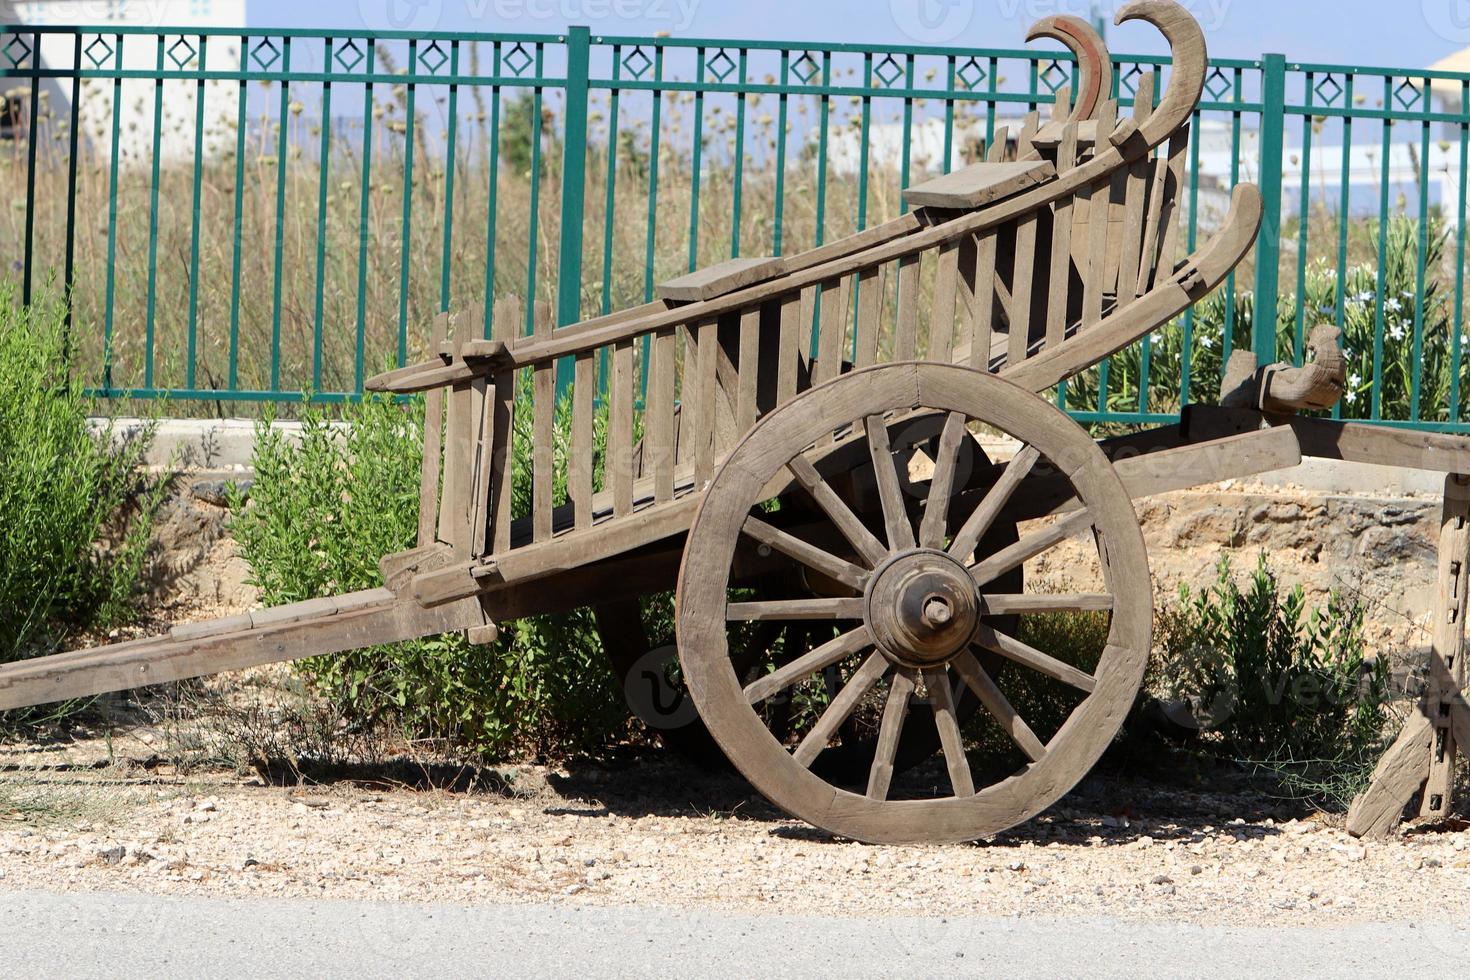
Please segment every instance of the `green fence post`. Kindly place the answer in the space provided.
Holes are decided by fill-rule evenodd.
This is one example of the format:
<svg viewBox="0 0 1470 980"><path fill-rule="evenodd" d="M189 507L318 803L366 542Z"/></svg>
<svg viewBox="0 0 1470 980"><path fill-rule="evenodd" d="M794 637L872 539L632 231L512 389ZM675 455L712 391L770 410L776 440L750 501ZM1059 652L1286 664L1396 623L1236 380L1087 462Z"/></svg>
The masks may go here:
<svg viewBox="0 0 1470 980"><path fill-rule="evenodd" d="M581 320L583 227L587 149L590 62L590 29L585 26L573 26L566 36L567 56L564 151L562 174L558 279L557 324L564 327ZM558 398L571 382L571 359L562 359L557 368Z"/></svg>
<svg viewBox="0 0 1470 980"><path fill-rule="evenodd" d="M1252 348L1262 366L1277 360L1277 324L1279 304L1279 280L1284 144L1285 132L1286 58L1280 54L1267 54L1262 60L1262 111L1260 129L1260 158L1259 177L1264 206L1263 220L1257 245Z"/></svg>

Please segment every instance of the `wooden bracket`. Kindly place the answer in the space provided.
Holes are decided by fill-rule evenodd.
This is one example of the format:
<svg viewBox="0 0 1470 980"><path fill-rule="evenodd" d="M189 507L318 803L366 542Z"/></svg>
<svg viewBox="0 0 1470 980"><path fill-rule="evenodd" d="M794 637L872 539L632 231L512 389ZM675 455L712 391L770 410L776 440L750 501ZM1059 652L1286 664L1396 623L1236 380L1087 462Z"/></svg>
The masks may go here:
<svg viewBox="0 0 1470 980"><path fill-rule="evenodd" d="M1391 832L1416 794L1421 799L1419 818L1443 821L1452 810L1456 751L1470 755L1470 710L1463 693L1467 683L1464 649L1467 596L1470 592L1470 477L1452 474L1446 478L1439 545L1439 586L1435 603L1428 689L1396 742L1379 763L1368 789L1355 800L1348 816L1347 830L1356 837L1382 837Z"/></svg>

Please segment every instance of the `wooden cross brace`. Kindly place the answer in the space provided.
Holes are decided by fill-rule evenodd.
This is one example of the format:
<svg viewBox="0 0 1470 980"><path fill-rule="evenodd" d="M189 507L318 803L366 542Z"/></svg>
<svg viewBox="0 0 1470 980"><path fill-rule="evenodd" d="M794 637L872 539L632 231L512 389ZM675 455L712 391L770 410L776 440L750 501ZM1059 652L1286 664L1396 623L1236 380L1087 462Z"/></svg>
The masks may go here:
<svg viewBox="0 0 1470 980"><path fill-rule="evenodd" d="M1439 570L1426 694L1407 721L1401 733L1375 769L1369 788L1355 800L1348 815L1347 830L1356 837L1382 837L1391 832L1416 794L1421 798L1420 819L1445 819L1452 809L1457 751L1470 757L1470 707L1463 693L1469 683L1464 655L1465 621L1470 583L1470 477L1452 474L1446 478L1439 544Z"/></svg>

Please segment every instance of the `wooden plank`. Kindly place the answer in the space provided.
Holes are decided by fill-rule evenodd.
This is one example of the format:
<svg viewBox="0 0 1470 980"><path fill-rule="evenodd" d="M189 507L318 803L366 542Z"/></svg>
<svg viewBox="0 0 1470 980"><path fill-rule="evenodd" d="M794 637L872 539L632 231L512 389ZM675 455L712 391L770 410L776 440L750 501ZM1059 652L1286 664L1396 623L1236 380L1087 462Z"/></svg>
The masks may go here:
<svg viewBox="0 0 1470 980"><path fill-rule="evenodd" d="M656 286L656 297L667 302L699 302L712 300L728 293L777 278L785 274L787 270L786 262L782 258L768 257L738 257L704 267Z"/></svg>
<svg viewBox="0 0 1470 980"><path fill-rule="evenodd" d="M167 637L18 662L0 668L0 710L61 701L296 659L330 654L464 629L484 623L477 599L429 609L396 598L386 588L334 598L335 612L306 618L294 617L290 606L275 613L283 621L261 627L181 640Z"/></svg>
<svg viewBox="0 0 1470 980"><path fill-rule="evenodd" d="M1466 685L1464 665L1465 621L1470 581L1470 477L1450 474L1445 479L1438 549L1438 586L1433 614L1426 707L1435 735L1420 813L1426 819L1444 819L1450 814L1454 799L1456 768L1456 736L1452 722L1456 703L1463 704L1462 693Z"/></svg>
<svg viewBox="0 0 1470 980"><path fill-rule="evenodd" d="M956 309L958 304L959 268L961 253L960 240L951 240L940 247L938 258L938 266L933 297L928 350L926 356L928 360L944 363L949 362L952 356Z"/></svg>
<svg viewBox="0 0 1470 980"><path fill-rule="evenodd" d="M652 341L648 392L645 409L646 429L644 457L645 470L653 473L656 502L666 502L673 499L676 462L674 450L675 413L675 373L676 339L674 330L664 330L655 334Z"/></svg>
<svg viewBox="0 0 1470 980"><path fill-rule="evenodd" d="M591 527L593 519L593 495L595 456L594 449L594 426L596 386L596 353L589 351L576 356L572 391L571 454L568 460L568 494L574 509L576 529L583 530Z"/></svg>
<svg viewBox="0 0 1470 980"><path fill-rule="evenodd" d="M606 480L613 494L615 516L625 516L633 512L634 450L633 426L635 392L634 341L628 340L615 345L612 354L612 380L610 392L610 413L608 426Z"/></svg>
<svg viewBox="0 0 1470 980"><path fill-rule="evenodd" d="M1033 212L1022 217L1017 226L1011 309L1010 313L1007 366L1012 369L1027 358L1030 338L1040 214Z"/></svg>
<svg viewBox="0 0 1470 980"><path fill-rule="evenodd" d="M1118 301L1120 308L1138 296L1140 260L1152 163L1146 155L1133 162L1128 170L1117 283ZM1153 78L1152 73L1144 73L1139 80L1135 97L1134 118L1141 126L1152 112Z"/></svg>
<svg viewBox="0 0 1470 980"><path fill-rule="evenodd" d="M1156 252L1152 255L1150 268L1147 276L1148 288L1153 288L1160 278L1172 273L1178 261L1178 239L1181 223L1181 196L1183 192L1185 163L1191 130L1187 126L1181 128L1171 139L1168 152L1168 161L1163 197L1164 203L1160 219L1162 230L1162 239Z"/></svg>
<svg viewBox="0 0 1470 980"><path fill-rule="evenodd" d="M818 353L813 372L813 385L820 384L834 379L840 375L846 347L849 305L848 278L830 280L822 284L820 301L821 309L818 339Z"/></svg>
<svg viewBox="0 0 1470 980"><path fill-rule="evenodd" d="M894 359L898 361L912 360L916 356L919 314L921 255L904 256L899 262L898 295L894 345Z"/></svg>
<svg viewBox="0 0 1470 980"><path fill-rule="evenodd" d="M1058 170L1050 161L1037 159L1006 163L979 162L909 187L902 195L909 206L959 210L969 210L985 206L1055 178Z"/></svg>
<svg viewBox="0 0 1470 980"><path fill-rule="evenodd" d="M1071 239L1073 227L1074 198L1068 197L1058 202L1054 211L1046 320L1045 346L1052 347L1061 343L1065 336L1069 303L1072 261ZM1077 149L1076 124L1068 124L1058 151L1058 167L1068 170L1075 166Z"/></svg>
<svg viewBox="0 0 1470 980"><path fill-rule="evenodd" d="M445 466L438 532L438 538L468 556L473 544L471 524L476 508L474 497L477 466L474 451L482 425L481 415L488 386L485 377L477 377L466 383L456 385L450 391L445 433ZM472 325L468 316L458 313L453 319L452 328L457 339L465 339Z"/></svg>
<svg viewBox="0 0 1470 980"><path fill-rule="evenodd" d="M514 421L516 386L516 371L502 370L495 375L493 396L495 401L494 429L499 437L494 440L491 464L491 486L493 497L491 509L491 528L492 552L497 553L509 550L511 539L513 491ZM492 323L495 339L508 344L516 335L524 319L522 306L518 298L508 297L497 302Z"/></svg>
<svg viewBox="0 0 1470 980"><path fill-rule="evenodd" d="M760 376L760 363L761 311L758 306L742 311L740 322L738 369L738 381L736 395L736 428L742 433L749 430L755 423L758 415L758 388Z"/></svg>
<svg viewBox="0 0 1470 980"><path fill-rule="evenodd" d="M682 368L680 380L680 418L676 439L676 460L679 467L693 467L697 440L693 436L694 432L700 431L703 408L699 401L700 393L698 342L694 325L676 327L676 341L682 349Z"/></svg>
<svg viewBox="0 0 1470 980"><path fill-rule="evenodd" d="M870 366L876 363L885 296L886 265L862 270L857 279L859 292L855 366L859 368Z"/></svg>
<svg viewBox="0 0 1470 980"><path fill-rule="evenodd" d="M1088 234L1085 264L1078 264L1084 279L1084 291L1082 325L1084 329L1101 321L1104 302L1104 294L1107 288L1109 223L1111 219L1114 180L1110 177L1093 183L1089 189L1088 210ZM1116 103L1110 99L1102 108L1106 114L1100 121L1100 125L1113 123L1113 115L1116 111Z"/></svg>
<svg viewBox="0 0 1470 980"><path fill-rule="evenodd" d="M807 291L798 294L794 294L781 300L780 313L777 391L777 404L784 404L797 394L802 357L801 348L802 344L801 317Z"/></svg>
<svg viewBox="0 0 1470 980"><path fill-rule="evenodd" d="M555 478L555 433L554 426L556 406L556 362L546 361L533 367L533 434L532 457L533 513L534 536L536 541L549 540L553 532L552 514L555 504L553 497ZM535 319L535 336L541 340L550 335L554 324L549 304L537 303Z"/></svg>
<svg viewBox="0 0 1470 980"><path fill-rule="evenodd" d="M988 371L990 367L990 354L997 342L999 333L995 317L997 300L996 283L996 267L998 251L998 232L990 231L980 235L976 240L973 278L975 285L969 362L971 367Z"/></svg>
<svg viewBox="0 0 1470 980"><path fill-rule="evenodd" d="M1347 816L1346 829L1353 837L1380 838L1387 836L1398 824L1411 799L1424 785L1427 777L1434 738L1434 728L1423 711L1413 711L1396 741L1380 760L1374 772L1368 789L1355 799Z"/></svg>
<svg viewBox="0 0 1470 980"><path fill-rule="evenodd" d="M698 354L698 400L700 411L696 429L690 434L695 443L694 450L695 485L702 490L713 476L716 432L718 427L717 394L717 368L719 353L718 321L706 321L696 327Z"/></svg>
<svg viewBox="0 0 1470 980"><path fill-rule="evenodd" d="M437 387L429 390L425 398L425 421L420 486L420 507L417 542L421 547L434 543L439 497L441 468L443 461L444 391ZM451 315L442 312L433 319L432 344L435 349L446 340Z"/></svg>

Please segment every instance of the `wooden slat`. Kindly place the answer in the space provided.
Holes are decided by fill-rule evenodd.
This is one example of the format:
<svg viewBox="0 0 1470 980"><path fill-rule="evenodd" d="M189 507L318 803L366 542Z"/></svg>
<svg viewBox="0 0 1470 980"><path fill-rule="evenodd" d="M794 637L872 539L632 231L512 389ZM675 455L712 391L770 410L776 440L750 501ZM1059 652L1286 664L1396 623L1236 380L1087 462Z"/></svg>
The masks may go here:
<svg viewBox="0 0 1470 980"><path fill-rule="evenodd" d="M927 360L944 363L950 360L953 348L954 324L958 297L959 267L961 252L959 240L953 240L940 247L938 258L938 268L934 289Z"/></svg>
<svg viewBox="0 0 1470 980"><path fill-rule="evenodd" d="M992 230L982 234L976 241L974 279L975 287L971 333L970 366L982 370L989 370L991 353L997 339L998 331L995 317L997 297L995 283L998 248L998 233Z"/></svg>
<svg viewBox="0 0 1470 980"><path fill-rule="evenodd" d="M444 391L437 387L429 390L425 397L425 420L420 489L420 509L417 540L420 547L434 543L440 487L440 477L442 462L442 440L444 420ZM431 344L431 350L437 350L447 338L450 316L447 312L434 317Z"/></svg>
<svg viewBox="0 0 1470 980"><path fill-rule="evenodd" d="M996 163L1003 161L1007 154L1009 141L1009 127L1000 127L996 132L994 140L987 149L986 154L987 161Z"/></svg>
<svg viewBox="0 0 1470 980"><path fill-rule="evenodd" d="M956 308L957 316L951 356L948 360L952 361L958 352L972 350L976 309L980 287L977 278L977 244L975 235L966 235L959 239L959 255ZM983 288L992 289L992 283L986 282Z"/></svg>
<svg viewBox="0 0 1470 980"><path fill-rule="evenodd" d="M783 404L796 395L801 364L802 326L801 314L805 306L804 298L807 291L801 294L785 297L780 304L779 351L777 371L777 404Z"/></svg>
<svg viewBox="0 0 1470 980"><path fill-rule="evenodd" d="M1160 218L1161 232L1161 241L1156 252L1151 253L1151 267L1146 275L1149 289L1158 283L1160 275L1171 274L1178 260L1178 239L1180 227L1181 204L1184 182L1185 159L1187 155L1191 130L1186 125L1171 138L1168 150L1168 163L1163 194L1163 207Z"/></svg>
<svg viewBox="0 0 1470 980"><path fill-rule="evenodd" d="M580 530L590 528L593 519L594 423L596 387L596 353L589 351L576 356L572 394L572 449L568 464L568 491L574 510L575 527Z"/></svg>
<svg viewBox="0 0 1470 980"><path fill-rule="evenodd" d="M704 489L713 475L716 430L718 426L717 398L717 370L719 354L718 321L710 320L696 326L696 334L698 353L698 401L700 409L697 427L690 435L694 441L695 484L697 489Z"/></svg>
<svg viewBox="0 0 1470 980"><path fill-rule="evenodd" d="M1146 155L1134 162L1127 171L1127 186L1117 282L1117 295L1120 308L1137 296L1141 252L1151 168L1150 158ZM1134 120L1141 126L1152 112L1153 74L1146 73L1141 76L1137 87Z"/></svg>
<svg viewBox="0 0 1470 980"><path fill-rule="evenodd" d="M1026 359L1030 336L1033 291L1036 269L1039 214L1032 212L1021 219L1017 227L1011 309L1010 316L1007 364L1012 368Z"/></svg>
<svg viewBox="0 0 1470 980"><path fill-rule="evenodd" d="M656 502L665 502L673 499L675 462L674 451L675 371L676 341L674 330L664 330L655 334L652 340L648 390L645 409L646 427L644 457L644 470L653 474Z"/></svg>
<svg viewBox="0 0 1470 980"><path fill-rule="evenodd" d="M1079 268L1084 279L1084 290L1082 323L1084 328L1096 324L1101 320L1107 282L1109 226L1112 206L1112 177L1091 184L1088 208L1088 238L1084 263L1079 263ZM1115 123L1116 102L1110 100L1103 105L1099 125L1100 131L1110 128Z"/></svg>
<svg viewBox="0 0 1470 980"><path fill-rule="evenodd" d="M742 433L748 431L756 422L758 411L757 399L758 395L761 319L760 307L753 307L742 312L740 322L738 373L738 382L736 394L736 429Z"/></svg>
<svg viewBox="0 0 1470 980"><path fill-rule="evenodd" d="M556 363L548 361L537 365L533 370L533 435L532 456L533 516L534 540L538 542L549 540L553 532L555 445L555 431ZM535 337L543 340L550 335L554 325L550 304L537 303L535 315Z"/></svg>
<svg viewBox="0 0 1470 980"><path fill-rule="evenodd" d="M858 277L859 299L858 303L856 367L860 368L876 364L885 295L886 265L863 270Z"/></svg>
<svg viewBox="0 0 1470 980"><path fill-rule="evenodd" d="M846 345L848 318L848 284L850 279L832 279L821 284L821 310L818 340L818 354L814 369L813 385L820 384L839 377Z"/></svg>
<svg viewBox="0 0 1470 980"><path fill-rule="evenodd" d="M1040 128L1040 113L1036 109L1024 116L1017 147L1017 159L1024 159L1035 154L1036 150L1032 141Z"/></svg>
<svg viewBox="0 0 1470 980"><path fill-rule="evenodd" d="M912 360L916 356L919 313L921 255L910 255L899 260L898 298L894 344L894 359L900 361Z"/></svg>
<svg viewBox="0 0 1470 980"><path fill-rule="evenodd" d="M702 407L699 402L700 391L699 376L698 343L695 327L681 325L676 328L676 339L682 351L682 369L680 381L680 420L676 442L676 460L679 467L689 467L693 465L697 440L692 436L701 426Z"/></svg>
<svg viewBox="0 0 1470 980"><path fill-rule="evenodd" d="M455 385L450 391L444 441L449 450L446 454L442 496L438 526L439 539L467 554L472 546L471 522L476 509L473 497L477 465L473 450L478 441L484 400L489 385L484 377L476 377L465 383ZM470 317L463 312L453 317L451 326L456 342L467 341L471 327Z"/></svg>
<svg viewBox="0 0 1470 980"><path fill-rule="evenodd" d="M495 401L494 427L498 436L492 449L491 472L491 527L492 553L501 553L510 550L512 522L514 439L514 419L517 379L515 371L506 370L495 374L493 397ZM506 297L495 303L492 325L493 338L508 345L517 337L524 320L524 306L518 297Z"/></svg>
<svg viewBox="0 0 1470 980"><path fill-rule="evenodd" d="M634 340L627 340L614 345L612 357L612 382L610 390L610 414L608 427L606 480L613 493L615 516L624 516L632 513L634 472L633 459L633 424L635 385L634 362Z"/></svg>
<svg viewBox="0 0 1470 980"><path fill-rule="evenodd" d="M1058 202L1054 212L1051 251L1050 284L1048 294L1046 332L1046 346L1051 347L1061 343L1065 337L1071 280L1072 256L1071 240L1073 227L1074 198L1069 196ZM1077 150L1077 125L1073 123L1065 126L1058 152L1058 168L1066 170L1075 166Z"/></svg>
<svg viewBox="0 0 1470 980"><path fill-rule="evenodd" d="M1147 292L1151 287L1154 265L1156 259L1166 194L1168 187L1168 173L1169 161L1166 156L1160 155L1153 162L1146 216L1140 251L1140 264L1136 287L1132 298L1137 298Z"/></svg>

